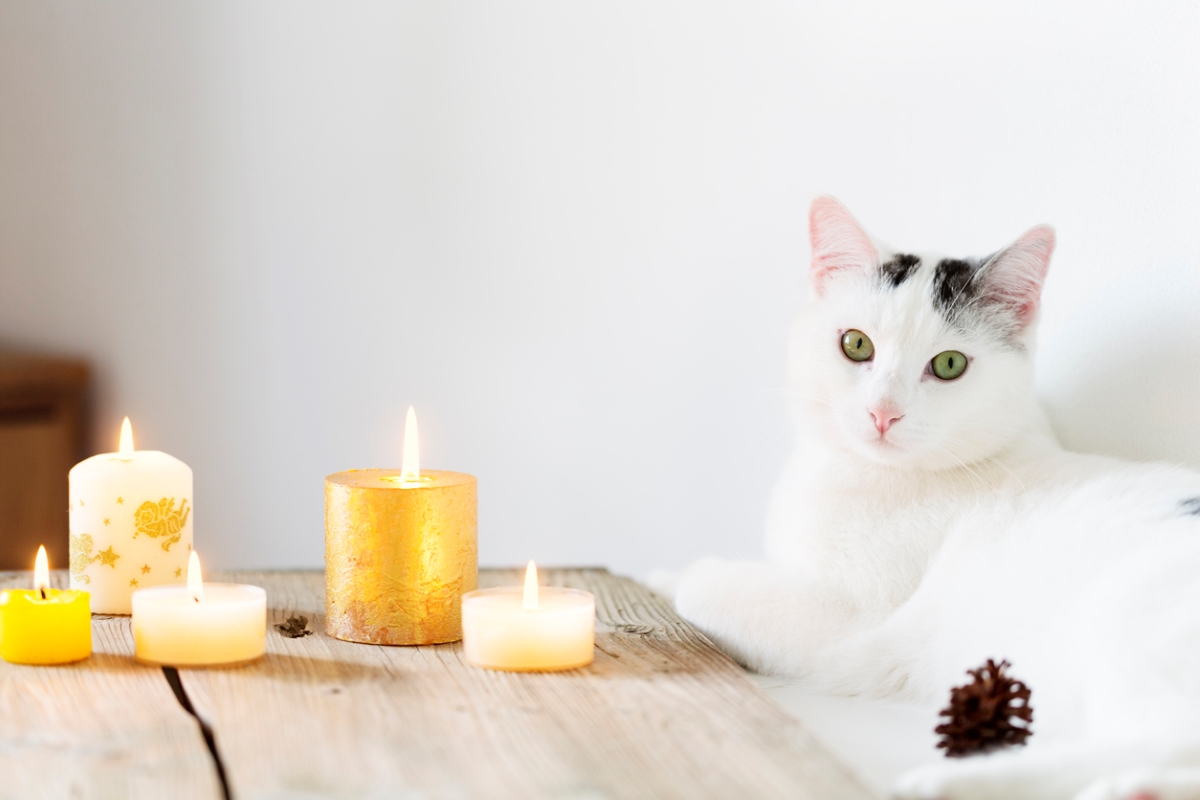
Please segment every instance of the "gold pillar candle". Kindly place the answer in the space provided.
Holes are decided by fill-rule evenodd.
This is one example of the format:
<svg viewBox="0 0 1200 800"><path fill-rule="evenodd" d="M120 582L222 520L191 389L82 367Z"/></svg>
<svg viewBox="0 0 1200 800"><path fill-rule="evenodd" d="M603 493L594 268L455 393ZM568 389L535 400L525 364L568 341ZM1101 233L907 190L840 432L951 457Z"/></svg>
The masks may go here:
<svg viewBox="0 0 1200 800"><path fill-rule="evenodd" d="M326 634L353 642L394 645L413 645L452 642L462 638L462 595L478 587L476 477L449 471L419 471L417 467L415 417L410 409L406 430L405 464L402 470L370 469L341 472L326 477Z"/></svg>

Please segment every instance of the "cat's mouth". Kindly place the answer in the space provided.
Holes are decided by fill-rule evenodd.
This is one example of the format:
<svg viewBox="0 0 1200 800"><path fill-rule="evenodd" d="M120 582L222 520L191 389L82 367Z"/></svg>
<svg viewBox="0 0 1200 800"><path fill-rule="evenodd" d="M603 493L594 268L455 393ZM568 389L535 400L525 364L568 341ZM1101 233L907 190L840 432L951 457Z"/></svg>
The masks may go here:
<svg viewBox="0 0 1200 800"><path fill-rule="evenodd" d="M865 429L856 427L852 430L843 430L847 446L860 455L877 462L893 465L909 459L915 455L913 443L905 436L897 436L897 432L892 429L881 434L873 427Z"/></svg>
<svg viewBox="0 0 1200 800"><path fill-rule="evenodd" d="M902 452L906 449L896 442L893 436L887 434L877 435L866 437L867 442L867 446L873 453L880 454L895 455Z"/></svg>

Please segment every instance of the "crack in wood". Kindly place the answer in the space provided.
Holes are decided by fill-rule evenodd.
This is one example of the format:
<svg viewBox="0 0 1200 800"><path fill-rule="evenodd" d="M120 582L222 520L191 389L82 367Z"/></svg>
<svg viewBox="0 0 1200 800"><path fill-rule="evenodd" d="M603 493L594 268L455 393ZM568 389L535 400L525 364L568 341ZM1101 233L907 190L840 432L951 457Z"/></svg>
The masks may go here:
<svg viewBox="0 0 1200 800"><path fill-rule="evenodd" d="M206 744L214 763L224 800L232 800L232 796L228 782L224 765L216 744L215 734L211 726L197 714L183 686L176 668L163 666L163 673L176 698L185 711L195 719L199 726Z"/></svg>
<svg viewBox="0 0 1200 800"><path fill-rule="evenodd" d="M620 659L621 655L613 650L606 648L600 641L596 641L594 647L609 656L615 659Z"/></svg>

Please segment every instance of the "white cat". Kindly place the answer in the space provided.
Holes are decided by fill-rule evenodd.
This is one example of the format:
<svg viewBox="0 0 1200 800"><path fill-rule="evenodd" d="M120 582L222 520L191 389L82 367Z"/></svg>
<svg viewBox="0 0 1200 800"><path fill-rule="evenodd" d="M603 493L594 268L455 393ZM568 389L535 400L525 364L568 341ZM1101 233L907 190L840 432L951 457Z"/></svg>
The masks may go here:
<svg viewBox="0 0 1200 800"><path fill-rule="evenodd" d="M809 294L793 330L789 375L797 446L777 485L769 516L765 562L702 561L685 570L676 587L676 608L730 654L756 671L799 675L832 692L900 697L942 706L965 672L990 658L1012 661L1012 674L1033 688L1034 734L1027 747L939 763L903 777L896 795L925 798L1200 798L1200 474L1171 466L1138 464L1062 451L1033 395L1033 353L1040 294L1055 242L1052 229L1038 226L990 258L962 260L892 251L871 239L838 201L821 197L810 209L812 260ZM1086 348L1086 341L1058 341L1055 347Z"/></svg>

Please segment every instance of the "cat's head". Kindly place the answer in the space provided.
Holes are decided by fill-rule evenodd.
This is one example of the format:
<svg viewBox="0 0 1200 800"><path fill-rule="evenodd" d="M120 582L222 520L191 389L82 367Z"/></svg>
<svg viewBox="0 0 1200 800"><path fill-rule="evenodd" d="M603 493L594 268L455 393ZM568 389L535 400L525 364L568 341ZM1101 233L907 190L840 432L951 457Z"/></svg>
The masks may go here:
<svg viewBox="0 0 1200 800"><path fill-rule="evenodd" d="M808 297L794 332L790 369L795 396L811 428L829 444L887 465L941 468L987 459L1029 426L1033 408L1033 341L1041 290L1055 242L1052 228L1037 226L997 253L979 258L953 258L927 253L896 252L872 240L848 211L833 198L818 198L809 212L812 253Z"/></svg>

